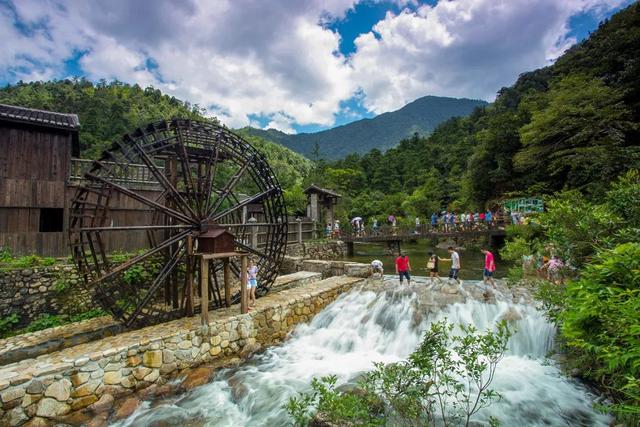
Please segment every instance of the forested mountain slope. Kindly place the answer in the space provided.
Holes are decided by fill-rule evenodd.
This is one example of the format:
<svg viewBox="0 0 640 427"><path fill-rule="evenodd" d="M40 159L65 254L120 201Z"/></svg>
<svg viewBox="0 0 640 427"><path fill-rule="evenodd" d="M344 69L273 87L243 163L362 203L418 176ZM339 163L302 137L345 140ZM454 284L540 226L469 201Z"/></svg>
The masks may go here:
<svg viewBox="0 0 640 427"><path fill-rule="evenodd" d="M433 209L448 208L479 207L501 198L513 196L541 196L565 189L578 189L590 198L597 199L622 172L640 168L640 31L640 4L634 3L605 22L587 39L571 48L551 66L522 74L513 86L502 88L494 102L466 117L452 119L438 126L430 136L407 139L385 153L375 149L362 156L349 156L337 162L321 164L313 179L352 196L345 208L352 214L365 215L383 212L412 215L424 215Z"/></svg>
<svg viewBox="0 0 640 427"><path fill-rule="evenodd" d="M246 132L281 144L310 158L314 158L316 147L320 157L327 159L337 159L352 153L358 153L362 154L374 148L384 151L398 144L400 140L407 138L416 133L423 136L430 134L437 125L453 117L469 115L476 107L485 106L486 102L478 100L449 98L445 97L425 96L414 101L395 111L385 113L370 119L364 119L316 133L304 133L291 135L273 129L265 130L250 128L244 128Z"/></svg>
<svg viewBox="0 0 640 427"><path fill-rule="evenodd" d="M203 109L162 93L157 89L150 87L144 89L137 85L131 85L116 81L108 83L102 81L96 84L84 79L21 83L0 88L0 103L61 112L78 114L81 123L80 138L82 157L96 158L115 140L143 125L153 121L178 117L212 121L217 122L216 118L205 118ZM290 187L300 182L310 169L310 161L286 148L274 143L252 136L249 141L265 155L276 172L283 187Z"/></svg>

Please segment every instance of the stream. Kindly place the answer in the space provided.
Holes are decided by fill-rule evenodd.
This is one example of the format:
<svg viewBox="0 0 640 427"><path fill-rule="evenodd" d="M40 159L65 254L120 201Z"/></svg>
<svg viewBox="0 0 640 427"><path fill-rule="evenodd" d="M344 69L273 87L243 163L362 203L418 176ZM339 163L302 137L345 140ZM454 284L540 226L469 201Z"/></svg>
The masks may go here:
<svg viewBox="0 0 640 427"><path fill-rule="evenodd" d="M165 399L152 405L147 401L129 418L115 425L122 426L270 426L291 425L283 407L290 396L310 389L311 378L332 374L337 375L339 384L347 382L365 371L372 369L374 362L395 362L406 358L419 344L422 333L431 322L446 318L453 323L471 323L481 330L491 327L508 311L517 311L521 318L512 322L517 331L511 339L507 353L499 365L491 387L502 394L503 399L484 409L472 419L486 426L490 416L497 417L504 426L607 426L610 419L592 408L595 395L577 381L564 377L554 363L546 358L553 346L555 329L540 312L531 306L510 303L498 294L496 304L487 304L468 298L467 302L454 304L432 314L419 313L418 293L396 287L382 292L355 289L343 295L327 307L309 323L298 325L287 341L256 355L238 367L220 370L211 382L184 394ZM423 279L413 286L427 286ZM474 282L464 281L469 284L483 286Z"/></svg>

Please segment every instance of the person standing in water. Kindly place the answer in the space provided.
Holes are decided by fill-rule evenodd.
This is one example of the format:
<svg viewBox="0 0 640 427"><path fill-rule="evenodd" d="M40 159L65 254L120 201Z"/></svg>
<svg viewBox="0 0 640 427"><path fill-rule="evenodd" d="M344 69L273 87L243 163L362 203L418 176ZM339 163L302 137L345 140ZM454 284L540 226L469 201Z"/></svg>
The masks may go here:
<svg viewBox="0 0 640 427"><path fill-rule="evenodd" d="M441 259L439 256L432 252L428 252L427 269L429 272L430 277L432 281L436 278L440 282L439 273L439 262Z"/></svg>
<svg viewBox="0 0 640 427"><path fill-rule="evenodd" d="M483 280L485 284L491 284L494 289L496 288L496 284L493 278L493 274L496 269L495 260L494 255L486 247L482 247L480 252L484 253L485 257L483 276Z"/></svg>
<svg viewBox="0 0 640 427"><path fill-rule="evenodd" d="M449 245L448 250L451 257L450 259L442 259L442 261L451 261L451 268L449 274L449 279L453 279L460 285L460 280L458 279L458 275L461 268L460 257L457 251L455 251L453 247Z"/></svg>
<svg viewBox="0 0 640 427"><path fill-rule="evenodd" d="M250 310L256 302L256 298L257 278L258 268L255 263L252 257L249 262L249 266L247 270L248 278L247 288L248 298L248 304Z"/></svg>
<svg viewBox="0 0 640 427"><path fill-rule="evenodd" d="M407 284L410 285L410 280L411 280L409 272L411 271L411 268L409 258L407 255L401 252L395 261L395 266L396 272L399 276L400 284L403 285L403 277L407 277Z"/></svg>

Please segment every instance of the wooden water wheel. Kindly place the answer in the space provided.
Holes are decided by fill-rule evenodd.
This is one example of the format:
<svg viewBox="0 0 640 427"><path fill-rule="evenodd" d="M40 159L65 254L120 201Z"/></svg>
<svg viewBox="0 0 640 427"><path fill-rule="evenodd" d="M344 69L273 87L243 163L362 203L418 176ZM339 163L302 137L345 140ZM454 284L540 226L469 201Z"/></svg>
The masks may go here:
<svg viewBox="0 0 640 427"><path fill-rule="evenodd" d="M274 281L286 247L287 229L287 216L281 187L264 157L242 138L223 127L207 122L177 119L153 123L138 129L113 145L85 174L72 202L69 229L69 240L74 260L88 290L99 305L129 326L140 326L192 314L201 310L198 286L200 269L193 255L197 249L197 237L213 227L221 227L233 234L236 249L252 253L259 268L258 296L266 293ZM221 277L224 263L213 260L209 270L209 310L223 306L225 302L221 295ZM229 271L237 280L240 276L240 264L232 259ZM114 249L139 247L136 253L114 254Z"/></svg>

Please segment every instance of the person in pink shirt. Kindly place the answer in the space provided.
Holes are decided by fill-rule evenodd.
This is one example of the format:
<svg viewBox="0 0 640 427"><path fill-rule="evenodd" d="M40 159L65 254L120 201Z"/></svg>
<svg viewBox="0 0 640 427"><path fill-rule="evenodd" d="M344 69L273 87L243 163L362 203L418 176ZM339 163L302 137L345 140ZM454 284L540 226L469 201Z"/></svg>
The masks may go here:
<svg viewBox="0 0 640 427"><path fill-rule="evenodd" d="M485 259L483 276L483 280L485 284L491 284L493 288L496 288L496 284L493 278L493 273L495 272L496 268L494 255L486 247L482 247L481 252L485 254Z"/></svg>

